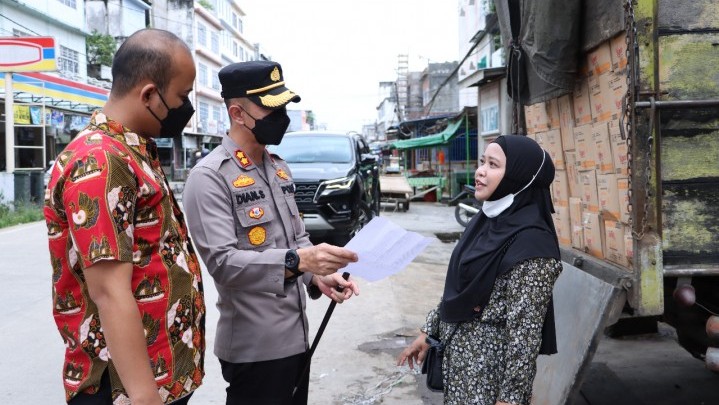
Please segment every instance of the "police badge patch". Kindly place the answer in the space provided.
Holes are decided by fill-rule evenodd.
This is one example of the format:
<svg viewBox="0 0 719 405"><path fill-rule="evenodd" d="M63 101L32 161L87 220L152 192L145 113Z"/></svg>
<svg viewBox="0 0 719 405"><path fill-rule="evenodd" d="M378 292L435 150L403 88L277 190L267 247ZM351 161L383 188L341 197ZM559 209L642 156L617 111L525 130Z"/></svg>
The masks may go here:
<svg viewBox="0 0 719 405"><path fill-rule="evenodd" d="M266 238L266 231L264 227L260 226L256 226L251 229L248 233L248 238L250 243L255 246L260 245L265 242Z"/></svg>
<svg viewBox="0 0 719 405"><path fill-rule="evenodd" d="M260 219L263 215L264 217L264 211L262 208L258 207L252 207L248 212L248 216L251 218L256 219Z"/></svg>

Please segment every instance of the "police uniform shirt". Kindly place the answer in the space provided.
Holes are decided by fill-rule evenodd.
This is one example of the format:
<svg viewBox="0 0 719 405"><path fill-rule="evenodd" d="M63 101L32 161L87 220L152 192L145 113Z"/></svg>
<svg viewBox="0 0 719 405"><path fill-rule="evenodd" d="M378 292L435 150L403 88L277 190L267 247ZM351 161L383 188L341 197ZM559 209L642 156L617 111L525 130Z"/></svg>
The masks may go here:
<svg viewBox="0 0 719 405"><path fill-rule="evenodd" d="M287 163L265 151L263 162L252 162L229 137L224 137L222 146L216 148L192 169L185 186L183 200L188 226L199 253L214 281L219 294L217 306L220 313L215 341L215 353L220 359L235 363L253 362L284 358L306 351L308 345L305 309L305 294L301 282L309 286L313 274L307 273L297 282L285 282L284 260L287 249L312 246L294 199L294 186Z"/></svg>

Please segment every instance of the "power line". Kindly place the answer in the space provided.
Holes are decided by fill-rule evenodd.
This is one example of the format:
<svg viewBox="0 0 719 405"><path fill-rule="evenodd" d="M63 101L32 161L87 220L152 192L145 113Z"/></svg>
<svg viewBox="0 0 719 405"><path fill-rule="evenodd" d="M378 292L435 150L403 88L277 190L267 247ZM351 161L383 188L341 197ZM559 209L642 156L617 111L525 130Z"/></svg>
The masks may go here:
<svg viewBox="0 0 719 405"><path fill-rule="evenodd" d="M471 56L474 49L478 46L480 41L476 41L473 45L468 51L467 53L454 69L440 85L436 90L425 109L427 114L430 113L435 100L439 94L441 90L449 81L451 79L455 76L461 67L464 62Z"/></svg>
<svg viewBox="0 0 719 405"><path fill-rule="evenodd" d="M30 29L6 16L2 14L0 14L0 17L2 17L13 23L26 30L38 36L42 36L41 35L33 30Z"/></svg>

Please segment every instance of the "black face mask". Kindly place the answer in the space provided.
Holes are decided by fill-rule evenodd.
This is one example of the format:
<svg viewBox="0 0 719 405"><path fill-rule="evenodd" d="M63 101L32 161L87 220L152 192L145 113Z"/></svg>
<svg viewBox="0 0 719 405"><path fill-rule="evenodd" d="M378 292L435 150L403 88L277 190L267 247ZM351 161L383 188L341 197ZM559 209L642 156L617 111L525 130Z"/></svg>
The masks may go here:
<svg viewBox="0 0 719 405"><path fill-rule="evenodd" d="M263 145L279 145L290 123L290 119L287 114L285 108L281 108L271 112L269 115L261 119L256 119L245 110L245 113L255 121L255 126L251 130L258 142Z"/></svg>
<svg viewBox="0 0 719 405"><path fill-rule="evenodd" d="M155 118L160 122L161 126L159 137L173 137L181 134L183 130L193 115L195 111L189 98L185 98L183 104L176 108L169 108L169 107L158 90L158 95L168 111L167 115L164 119L160 119L149 107L146 107Z"/></svg>

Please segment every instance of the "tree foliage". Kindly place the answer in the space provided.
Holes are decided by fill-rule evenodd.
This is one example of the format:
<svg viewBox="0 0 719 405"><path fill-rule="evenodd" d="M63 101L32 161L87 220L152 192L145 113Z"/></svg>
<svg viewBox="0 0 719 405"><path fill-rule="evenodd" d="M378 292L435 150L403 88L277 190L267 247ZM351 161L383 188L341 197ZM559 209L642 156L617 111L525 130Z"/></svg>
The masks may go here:
<svg viewBox="0 0 719 405"><path fill-rule="evenodd" d="M98 33L95 29L86 39L86 52L88 59L88 63L93 64L99 64L107 66L111 66L117 46L115 39L110 35Z"/></svg>

